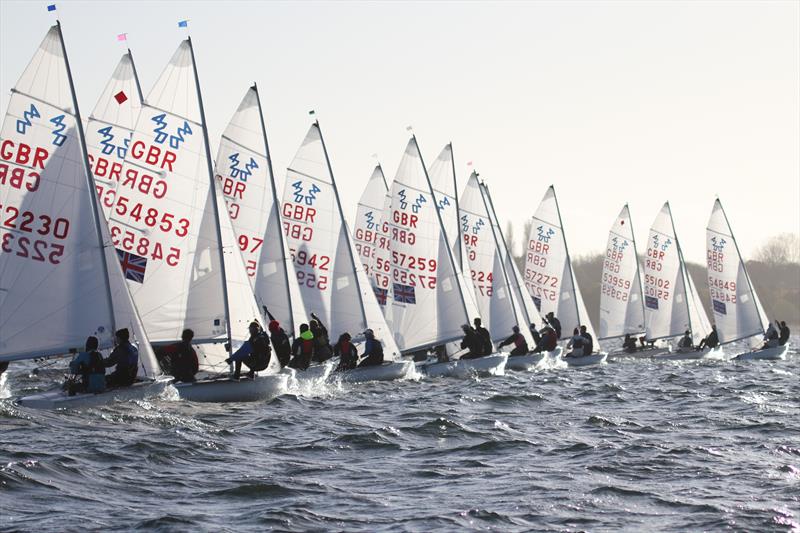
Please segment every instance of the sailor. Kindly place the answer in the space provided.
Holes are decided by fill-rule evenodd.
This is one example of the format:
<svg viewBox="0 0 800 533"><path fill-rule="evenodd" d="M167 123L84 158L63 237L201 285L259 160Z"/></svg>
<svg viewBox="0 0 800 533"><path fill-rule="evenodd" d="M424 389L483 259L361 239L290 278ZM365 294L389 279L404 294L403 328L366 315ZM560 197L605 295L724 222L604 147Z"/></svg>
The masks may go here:
<svg viewBox="0 0 800 533"><path fill-rule="evenodd" d="M115 347L111 354L103 362L105 368L116 366L114 372L106 377L106 387L117 387L130 386L135 382L138 368L138 349L129 342L129 332L127 328L119 329L115 334Z"/></svg>
<svg viewBox="0 0 800 533"><path fill-rule="evenodd" d="M293 357L288 365L291 368L302 370L307 370L314 355L315 348L314 337L307 324L301 324L299 327L300 335L294 341L292 345L292 353Z"/></svg>
<svg viewBox="0 0 800 533"><path fill-rule="evenodd" d="M626 334L622 347L626 353L635 353L637 350L637 342L630 334Z"/></svg>
<svg viewBox="0 0 800 533"><path fill-rule="evenodd" d="M528 345L518 326L513 326L512 329L513 334L498 345L498 349L513 343L514 347L510 353L510 356L524 355L528 353Z"/></svg>
<svg viewBox="0 0 800 533"><path fill-rule="evenodd" d="M197 355L191 344L194 334L193 330L189 329L185 329L182 333L181 342L169 345L158 350L156 354L163 370L173 376L176 381L189 382L195 381L195 375L199 369L199 364Z"/></svg>
<svg viewBox="0 0 800 533"><path fill-rule="evenodd" d="M698 349L701 350L707 347L711 349L716 348L719 344L718 331L717 333L716 325L712 325L712 330L707 337L701 340L698 346Z"/></svg>
<svg viewBox="0 0 800 533"><path fill-rule="evenodd" d="M678 348L682 350L690 350L694 348L692 336L691 331L687 329L684 335L680 340L678 344Z"/></svg>
<svg viewBox="0 0 800 533"><path fill-rule="evenodd" d="M250 336L237 351L232 354L225 362L229 363L233 362L235 366L233 377L235 380L240 378L241 367L243 362L249 369L248 378L255 378L255 372L265 370L269 365L271 354L271 350L269 338L263 330L258 322L254 321L248 325Z"/></svg>
<svg viewBox="0 0 800 533"><path fill-rule="evenodd" d="M558 339L561 339L562 328L559 319L555 317L553 312L548 312L545 318L545 322L553 328L556 334Z"/></svg>
<svg viewBox="0 0 800 533"><path fill-rule="evenodd" d="M80 392L96 393L103 392L106 384L105 379L105 369L102 356L97 350L99 342L96 336L91 336L87 338L85 345L85 351L78 354L69 364L70 373L75 376L80 376L80 382L71 380L66 383L67 389L70 396Z"/></svg>
<svg viewBox="0 0 800 533"><path fill-rule="evenodd" d="M765 332L763 349L775 347L779 345L779 334L773 323L770 322L767 331Z"/></svg>
<svg viewBox="0 0 800 533"><path fill-rule="evenodd" d="M572 350L566 355L569 357L580 356L584 355L584 345L585 339L580 333L579 329L576 327L573 331L573 335L570 339L566 347Z"/></svg>
<svg viewBox="0 0 800 533"><path fill-rule="evenodd" d="M383 348L380 340L375 338L374 333L372 329L368 329L364 331L365 340L366 339L363 356L358 366L360 368L372 366L378 366L382 365L384 359Z"/></svg>
<svg viewBox="0 0 800 533"><path fill-rule="evenodd" d="M462 359L480 358L483 354L483 342L478 336L477 332L470 326L467 324L461 325L464 336L460 345L462 349L468 349L467 353L460 358Z"/></svg>
<svg viewBox="0 0 800 533"><path fill-rule="evenodd" d="M285 367L289 362L291 358L291 344L287 334L285 332L278 321L272 318L267 326L270 333L270 339L276 355L280 364L281 368Z"/></svg>
<svg viewBox="0 0 800 533"><path fill-rule="evenodd" d="M332 357L332 350L329 341L328 331L319 318L313 313L311 313L312 320L309 321L309 328L314 337L315 352L314 355L314 361L320 362L324 362Z"/></svg>
<svg viewBox="0 0 800 533"><path fill-rule="evenodd" d="M486 328L482 327L482 322L480 318L476 317L473 322L474 324L474 330L477 334L481 342L481 355L490 355L493 351L493 346L490 334Z"/></svg>
<svg viewBox="0 0 800 533"><path fill-rule="evenodd" d="M787 343L790 337L790 329L786 325L786 321L781 321L780 324L779 345L783 346ZM0 374L2 373L0 370Z"/></svg>
<svg viewBox="0 0 800 533"><path fill-rule="evenodd" d="M531 322L529 328L531 334L535 349L539 347L538 346L540 342L541 336L539 332L536 327L535 323Z"/></svg>
<svg viewBox="0 0 800 533"><path fill-rule="evenodd" d="M333 353L334 357L339 357L339 364L335 370L338 371L350 370L356 368L358 361L358 356L357 351L351 340L351 336L348 332L344 332L339 338L333 349Z"/></svg>
<svg viewBox="0 0 800 533"><path fill-rule="evenodd" d="M542 336L539 344L536 350L538 353L543 351L548 352L552 351L556 349L558 344L558 337L554 329L550 326L546 326L542 331Z"/></svg>
<svg viewBox="0 0 800 533"><path fill-rule="evenodd" d="M580 325L580 334L583 339L583 355L591 355L593 351L593 338L591 334L587 331L587 327L584 325Z"/></svg>

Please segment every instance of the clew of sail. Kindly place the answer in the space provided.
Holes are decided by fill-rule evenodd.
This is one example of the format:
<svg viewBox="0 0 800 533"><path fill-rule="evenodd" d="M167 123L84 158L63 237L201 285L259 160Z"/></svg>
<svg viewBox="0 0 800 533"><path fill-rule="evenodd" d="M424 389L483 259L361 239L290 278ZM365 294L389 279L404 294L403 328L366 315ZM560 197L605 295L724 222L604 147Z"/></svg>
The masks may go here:
<svg viewBox="0 0 800 533"><path fill-rule="evenodd" d="M624 205L610 230L604 259L601 284L599 333L600 339L619 337L629 334L641 334L645 329L644 313L639 265L632 225L628 206Z"/></svg>

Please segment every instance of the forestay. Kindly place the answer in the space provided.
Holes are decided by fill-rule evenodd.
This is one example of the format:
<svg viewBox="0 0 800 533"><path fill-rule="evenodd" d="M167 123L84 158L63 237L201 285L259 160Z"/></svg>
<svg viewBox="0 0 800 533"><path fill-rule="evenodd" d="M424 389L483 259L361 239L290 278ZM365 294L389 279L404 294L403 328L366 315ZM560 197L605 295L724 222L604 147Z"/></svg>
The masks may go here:
<svg viewBox="0 0 800 533"><path fill-rule="evenodd" d="M387 355L400 355L376 301L370 284L363 270L357 263L341 208L318 123L311 126L288 169L282 204L283 226L292 258L305 309L318 315L333 338L346 331L355 337L367 328L373 329L377 338L383 341Z"/></svg>
<svg viewBox="0 0 800 533"><path fill-rule="evenodd" d="M433 191L416 140L413 136L408 143L398 168L392 187L392 205L390 229L391 265L385 267L385 273L391 271L393 292L392 327L398 345L402 351L411 351L452 341L462 336L461 325L469 322L477 314L475 309L469 309L466 288L461 286L451 249L434 198Z"/></svg>
<svg viewBox="0 0 800 533"><path fill-rule="evenodd" d="M224 196L228 213L236 238L236 244L241 252L248 278L259 304L267 306L269 311L282 325L290 335L305 318L295 276L284 238L279 213L279 202L276 191L258 92L255 85L248 89L236 112L226 128L220 141L215 170L215 176Z"/></svg>
<svg viewBox="0 0 800 533"><path fill-rule="evenodd" d="M734 236L720 201L716 199L707 227L707 266L708 282L713 313L719 339L721 343L733 342L744 338L763 335L769 322L761 309Z"/></svg>
<svg viewBox="0 0 800 533"><path fill-rule="evenodd" d="M525 284L538 309L543 316L552 311L562 324L562 338L570 337L574 328L585 325L589 334L596 338L573 272L554 188L550 186L547 191L532 219L531 231L526 245Z"/></svg>
<svg viewBox="0 0 800 533"><path fill-rule="evenodd" d="M87 335L97 335L102 350L112 348L114 329L127 327L140 348L140 376L155 377L159 372L154 355L124 282L114 248L110 246L106 227L95 200L80 120L59 25L50 29L13 91L0 136L0 204L2 251L0 255L0 361L26 359L83 350Z"/></svg>
<svg viewBox="0 0 800 533"><path fill-rule="evenodd" d="M601 339L619 337L629 334L639 334L644 332L644 310L642 296L642 288L639 270L639 263L628 205L624 205L610 230L603 265L600 300L600 315L599 334Z"/></svg>
<svg viewBox="0 0 800 533"><path fill-rule="evenodd" d="M357 206L353 237L356 249L362 266L374 289L375 285L375 277L372 269L375 261L381 235L380 228L384 205L388 193L388 189L381 166L377 165L368 181ZM385 306L385 298L378 303ZM376 291L376 299L381 295Z"/></svg>
<svg viewBox="0 0 800 533"><path fill-rule="evenodd" d="M133 188L148 190L152 188L164 189L167 183L157 178L152 182L136 173L122 174L122 166L129 148L132 134L141 110L143 99L132 56L129 50L120 60L87 122L86 134L88 155L98 195L102 199L100 206L107 221L115 205L117 192L127 197L126 190Z"/></svg>

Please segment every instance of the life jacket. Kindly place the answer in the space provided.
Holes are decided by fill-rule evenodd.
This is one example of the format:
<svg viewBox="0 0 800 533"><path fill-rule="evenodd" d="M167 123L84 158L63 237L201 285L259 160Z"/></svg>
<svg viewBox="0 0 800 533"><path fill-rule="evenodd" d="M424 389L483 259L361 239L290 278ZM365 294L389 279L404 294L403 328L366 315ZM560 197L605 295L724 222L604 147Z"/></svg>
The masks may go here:
<svg viewBox="0 0 800 533"><path fill-rule="evenodd" d="M527 344L522 334L517 334L514 339L514 342L515 348L522 350L527 348Z"/></svg>
<svg viewBox="0 0 800 533"><path fill-rule="evenodd" d="M265 369L269 364L271 349L268 336L264 332L260 332L250 340L252 349L251 355L254 360L254 364L256 368Z"/></svg>
<svg viewBox="0 0 800 533"><path fill-rule="evenodd" d="M312 334L310 330L308 330L300 334L300 353L304 355L309 355L313 354L315 344L313 332Z"/></svg>

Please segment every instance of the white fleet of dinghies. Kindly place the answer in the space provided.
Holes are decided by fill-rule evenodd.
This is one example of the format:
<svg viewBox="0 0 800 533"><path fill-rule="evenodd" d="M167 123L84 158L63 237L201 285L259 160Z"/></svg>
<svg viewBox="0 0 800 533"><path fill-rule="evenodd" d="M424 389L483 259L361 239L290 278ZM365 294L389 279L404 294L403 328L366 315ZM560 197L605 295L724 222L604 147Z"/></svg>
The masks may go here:
<svg viewBox="0 0 800 533"><path fill-rule="evenodd" d="M248 322L276 319L291 337L313 311L334 336L347 330L359 344L368 328L382 341L388 363L341 372L342 381L390 380L417 376L414 363L399 357L445 351L448 361L424 360L418 368L430 376L502 375L505 368L532 369L547 361L561 361L562 346L550 353L515 356L499 353L475 359L457 359L462 326L481 316L494 342L507 338L516 324L532 349L529 324L543 324L539 313L553 312L562 322L562 339L581 324L598 340L645 335L649 342L677 338L689 329L694 346L712 329L685 264L667 202L651 227L642 277L627 204L610 230L601 284L600 337L595 336L573 271L554 188L550 187L535 214L526 247L525 276L521 275L502 233L489 191L473 171L459 202L452 146L448 143L427 171L414 136L410 139L390 188L378 164L359 202L353 236L348 230L319 123L313 123L288 170L282 199L278 197L257 86L249 88L221 138L214 169L191 39L183 41L144 100L130 50L123 55L86 124L85 136L59 23L51 28L13 90L2 128L0 212L3 216L0 261L0 363L80 352L88 333L98 337L101 351L112 349L114 330L128 328L139 351L138 381L132 386L94 394L68 394L60 388L19 399L21 405L50 408L88 406L158 394L168 385L151 346L177 342L184 328L192 328L199 353L201 380L174 385L182 399L219 402L264 400L285 392L291 378L328 378L331 362L301 372L280 368L276 355L256 378L232 380L225 358L248 338ZM768 324L720 201L716 200L707 229L708 284L720 345L712 350L680 349L656 359L722 359L722 345L749 339L751 347L739 359L784 359L789 345L757 349ZM606 353L564 358L573 367L603 362ZM40 301L47 301L53 312L42 314Z"/></svg>
<svg viewBox="0 0 800 533"><path fill-rule="evenodd" d="M127 327L139 349L139 381L133 386L97 394L78 394L71 396L59 389L22 398L20 404L46 408L100 405L116 398L140 398L160 392L166 385L136 308L127 289L120 264L94 194L84 134L60 27L57 23L50 29L13 90L2 128L4 178L0 192L0 202L4 214L14 214L13 220L6 216L3 226L3 251L0 255L0 361L22 360L82 351L88 333L97 336L100 350L112 349L114 331ZM47 302L48 312L42 312L42 302Z"/></svg>
<svg viewBox="0 0 800 533"><path fill-rule="evenodd" d="M777 360L785 358L790 343L759 349L769 322L754 289L736 241L721 202L716 199L707 227L707 264L708 282L715 323L721 346L744 339L749 339L750 350L738 355L736 359L760 359Z"/></svg>

